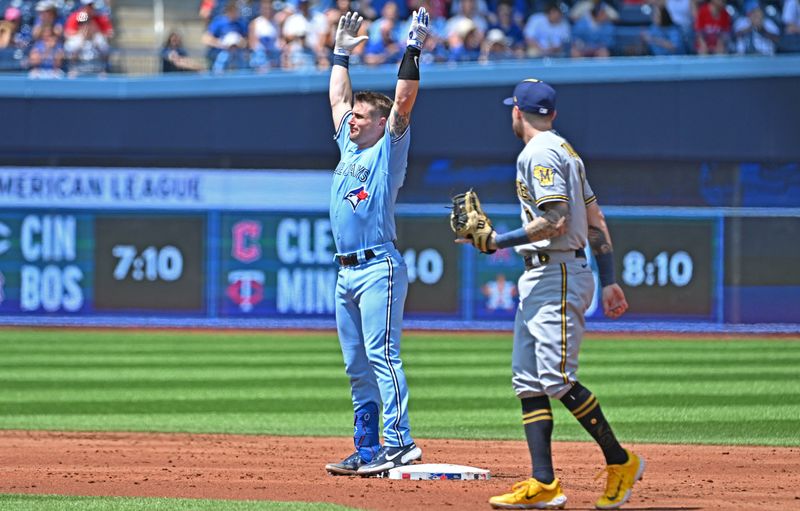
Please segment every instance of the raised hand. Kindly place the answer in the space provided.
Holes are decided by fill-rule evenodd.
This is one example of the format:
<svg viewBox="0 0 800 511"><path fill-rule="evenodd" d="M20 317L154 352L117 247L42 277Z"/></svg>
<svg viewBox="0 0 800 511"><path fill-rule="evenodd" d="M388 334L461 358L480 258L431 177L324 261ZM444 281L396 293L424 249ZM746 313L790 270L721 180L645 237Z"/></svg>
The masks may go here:
<svg viewBox="0 0 800 511"><path fill-rule="evenodd" d="M414 11L412 17L412 21L408 36L407 47L414 47L420 50L423 48L425 40L429 33L429 15L424 7L420 7L419 11Z"/></svg>
<svg viewBox="0 0 800 511"><path fill-rule="evenodd" d="M358 33L364 18L356 12L349 12L340 18L335 37L335 42L334 53L340 55L350 55L351 51L362 42L368 39L367 35L358 36Z"/></svg>

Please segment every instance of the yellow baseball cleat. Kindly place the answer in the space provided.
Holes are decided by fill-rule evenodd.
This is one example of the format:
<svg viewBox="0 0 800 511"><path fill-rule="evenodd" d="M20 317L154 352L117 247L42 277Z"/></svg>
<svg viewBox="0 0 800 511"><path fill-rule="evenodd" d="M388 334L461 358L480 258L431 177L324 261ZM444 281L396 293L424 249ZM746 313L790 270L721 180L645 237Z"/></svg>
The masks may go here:
<svg viewBox="0 0 800 511"><path fill-rule="evenodd" d="M629 459L625 464L608 465L604 471L598 474L598 479L605 472L607 472L607 480L605 492L595 504L597 509L617 509L627 502L631 494L635 482L641 480L645 467L645 461L632 452L627 450Z"/></svg>
<svg viewBox="0 0 800 511"><path fill-rule="evenodd" d="M551 484L544 484L533 478L519 482L513 485L512 492L490 498L489 502L492 507L498 509L563 509L567 500L561 489L560 481L556 478Z"/></svg>

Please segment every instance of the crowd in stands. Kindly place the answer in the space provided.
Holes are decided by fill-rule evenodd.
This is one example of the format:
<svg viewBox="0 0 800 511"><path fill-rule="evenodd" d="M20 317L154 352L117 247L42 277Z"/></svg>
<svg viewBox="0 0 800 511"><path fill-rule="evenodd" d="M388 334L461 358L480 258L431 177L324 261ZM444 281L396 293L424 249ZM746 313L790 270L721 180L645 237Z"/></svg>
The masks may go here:
<svg viewBox="0 0 800 511"><path fill-rule="evenodd" d="M202 40L207 49L206 67L214 72L249 69L263 72L272 69L323 69L330 66L334 35L340 15L348 11L358 11L367 21L361 30L371 37L350 58L370 65L399 63L402 56L411 13L423 5L431 14L432 35L427 39L422 62L478 62L541 57L605 57L616 55L757 54L800 51L800 0L402 0L202 0L199 14L208 23ZM186 53L167 44L162 55L165 71L196 69L197 65L183 66L179 63Z"/></svg>
<svg viewBox="0 0 800 511"><path fill-rule="evenodd" d="M531 58L594 58L623 55L740 54L770 55L781 52L800 52L800 0L201 0L199 15L207 24L201 39L206 48L205 62L189 57L179 33L170 33L160 53L163 72L208 70L218 73L235 70L324 69L331 65L334 34L341 14L356 10L367 19L361 29L371 37L356 50L350 61L369 65L396 64L401 60L412 12L423 5L431 15L432 34L427 40L422 62L482 62ZM46 77L93 75L107 73L114 29L111 20L112 0L0 0L0 70L28 70L31 76Z"/></svg>
<svg viewBox="0 0 800 511"><path fill-rule="evenodd" d="M110 17L111 0L0 0L0 69L17 71L28 70L31 77L59 78L64 76L97 75L107 72L110 47L109 40L115 33Z"/></svg>

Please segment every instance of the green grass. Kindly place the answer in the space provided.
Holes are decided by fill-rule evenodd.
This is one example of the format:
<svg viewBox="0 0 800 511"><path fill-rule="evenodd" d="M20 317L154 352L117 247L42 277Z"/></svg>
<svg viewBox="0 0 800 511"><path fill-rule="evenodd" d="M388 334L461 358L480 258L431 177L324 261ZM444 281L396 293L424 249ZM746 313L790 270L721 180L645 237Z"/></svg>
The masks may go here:
<svg viewBox="0 0 800 511"><path fill-rule="evenodd" d="M206 432L291 435L349 436L353 428L350 396L337 339L331 332L289 336L278 332L250 333L4 329L0 331L0 429L100 430L125 431ZM619 438L637 442L738 444L800 446L796 431L800 413L800 341L785 339L712 340L704 339L592 340L585 340L581 358L580 380L597 395ZM410 418L414 435L421 438L522 439L519 406L510 385L511 335L455 336L413 333L403 337L403 357L410 388ZM588 436L561 406L555 402L555 440L589 440Z"/></svg>
<svg viewBox="0 0 800 511"><path fill-rule="evenodd" d="M131 498L113 497L83 497L48 495L0 495L0 509L12 509L16 511L130 511L258 511L346 511L355 509L338 505L323 503L253 501L214 500L200 499Z"/></svg>

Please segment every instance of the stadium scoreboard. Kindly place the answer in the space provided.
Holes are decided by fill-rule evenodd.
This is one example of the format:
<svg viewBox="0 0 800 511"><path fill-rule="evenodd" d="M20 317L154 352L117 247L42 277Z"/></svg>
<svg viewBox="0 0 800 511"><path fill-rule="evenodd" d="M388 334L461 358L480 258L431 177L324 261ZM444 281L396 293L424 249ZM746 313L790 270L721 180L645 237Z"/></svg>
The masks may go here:
<svg viewBox="0 0 800 511"><path fill-rule="evenodd" d="M331 319L335 311L334 295L337 273L334 242L327 214L329 178L325 173L156 170L49 169L3 177L15 170L0 170L0 181L24 183L0 188L0 314L231 319ZM764 223L712 214L683 214L676 208L670 216L643 208L608 208L606 214L614 244L617 279L631 304L625 319L724 322L730 317L749 318L771 313L776 322L798 312L796 308L771 309L768 300L759 299L762 311L745 300L771 293L791 298L799 287L793 280L781 288L781 264L756 274L744 248L735 242L737 233L753 233ZM516 312L517 280L523 270L521 259L508 248L488 256L454 242L445 209L430 207L398 207L396 244L405 261L410 281L404 316L410 319L475 321L510 320ZM783 254L778 246L796 230L796 218L769 222L776 235L760 240L761 252ZM499 232L516 228L521 220L509 208L499 215L488 209ZM58 183L81 182L81 197L65 194ZM598 288L587 317L602 318Z"/></svg>

